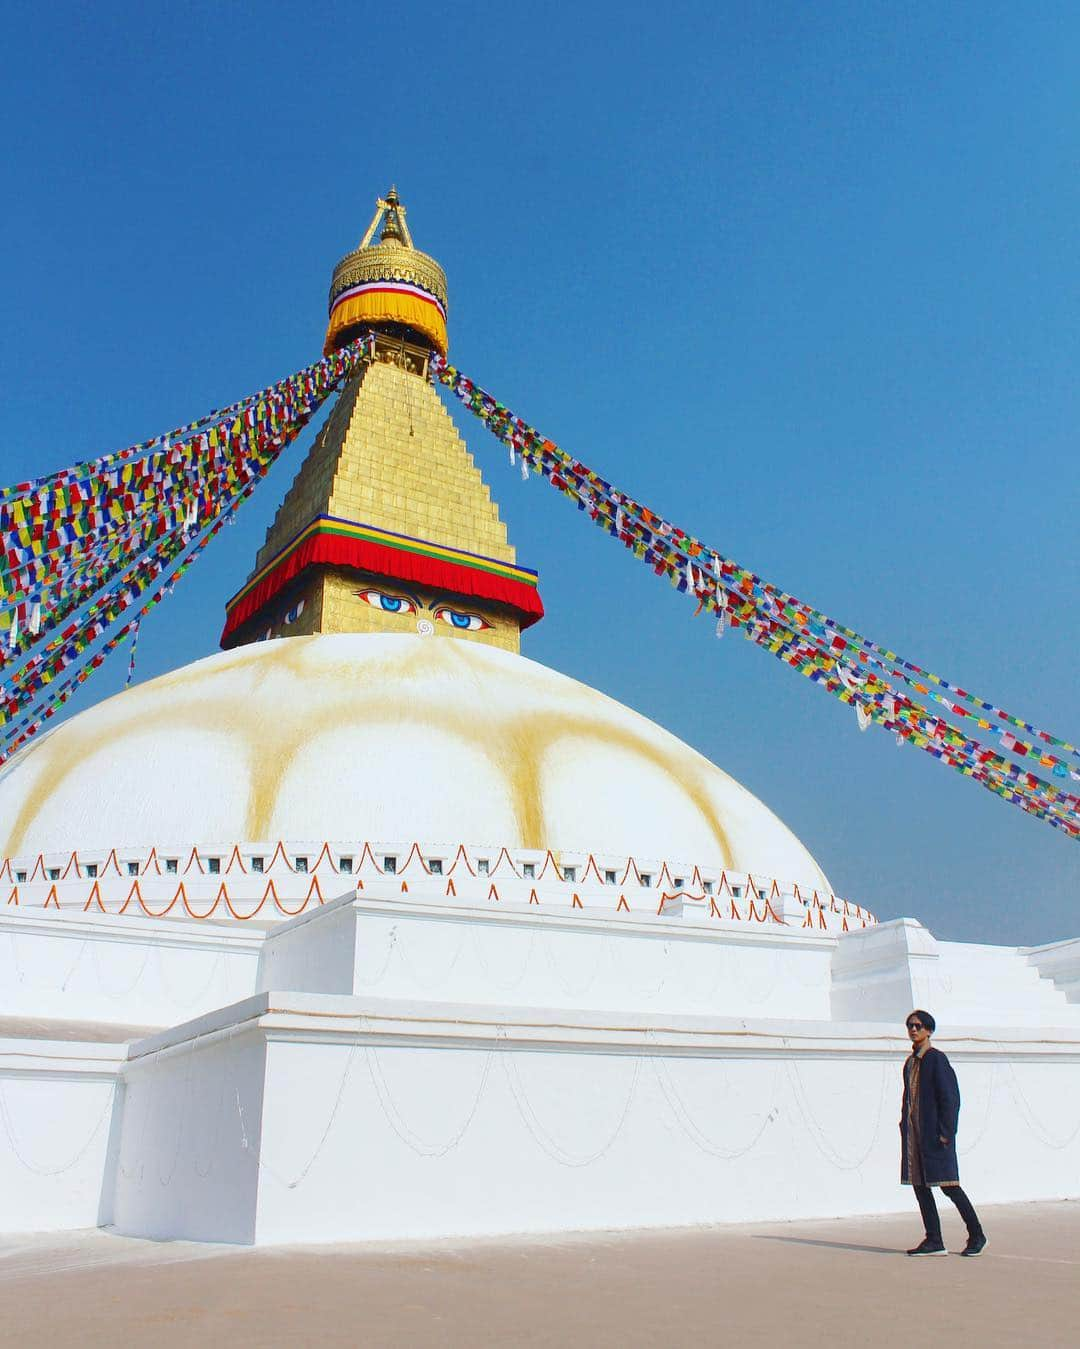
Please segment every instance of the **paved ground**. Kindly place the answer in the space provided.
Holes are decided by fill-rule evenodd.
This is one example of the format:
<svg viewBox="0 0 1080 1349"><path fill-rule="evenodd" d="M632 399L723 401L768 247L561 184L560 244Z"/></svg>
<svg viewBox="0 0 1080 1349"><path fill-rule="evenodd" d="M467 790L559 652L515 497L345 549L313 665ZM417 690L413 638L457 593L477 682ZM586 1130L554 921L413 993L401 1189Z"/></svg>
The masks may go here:
<svg viewBox="0 0 1080 1349"><path fill-rule="evenodd" d="M1080 1342L1080 1202L987 1208L983 1215L991 1245L981 1258L910 1260L901 1252L919 1233L914 1215L657 1232L412 1245L252 1249L135 1241L95 1232L53 1238L0 1236L0 1344L27 1346L264 1346L471 1346L695 1346L898 1346L1074 1346ZM960 1244L955 1215L948 1213L945 1239Z"/></svg>

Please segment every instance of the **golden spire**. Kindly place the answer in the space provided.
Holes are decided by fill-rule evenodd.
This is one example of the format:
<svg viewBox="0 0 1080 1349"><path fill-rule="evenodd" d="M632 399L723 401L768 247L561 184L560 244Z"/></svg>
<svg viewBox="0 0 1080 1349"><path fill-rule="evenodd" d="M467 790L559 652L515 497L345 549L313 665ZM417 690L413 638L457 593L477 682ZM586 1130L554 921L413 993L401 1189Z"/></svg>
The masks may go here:
<svg viewBox="0 0 1080 1349"><path fill-rule="evenodd" d="M447 289L445 273L435 259L415 248L406 219L407 211L393 185L385 197L377 198L375 213L357 249L345 256L335 268L329 298L329 322L324 351L329 352L346 344L360 331L368 327L433 347L445 356L447 349ZM383 228L377 244L372 242L381 223Z"/></svg>
<svg viewBox="0 0 1080 1349"><path fill-rule="evenodd" d="M496 506L466 446L427 375L432 346L445 352L445 277L439 264L413 247L404 207L393 187L378 203L361 245L335 268L327 349L343 346L358 329L376 330L370 353L343 391L283 501L246 585L229 600L222 646L230 647L261 639L323 633L404 632L444 636L519 651L520 633L543 615L535 572L519 565Z"/></svg>
<svg viewBox="0 0 1080 1349"><path fill-rule="evenodd" d="M360 244L361 249L368 248L380 221L384 221L380 244L390 241L399 243L410 249L414 248L405 218L407 213L397 194L396 186L392 186L386 198L377 198L375 214Z"/></svg>

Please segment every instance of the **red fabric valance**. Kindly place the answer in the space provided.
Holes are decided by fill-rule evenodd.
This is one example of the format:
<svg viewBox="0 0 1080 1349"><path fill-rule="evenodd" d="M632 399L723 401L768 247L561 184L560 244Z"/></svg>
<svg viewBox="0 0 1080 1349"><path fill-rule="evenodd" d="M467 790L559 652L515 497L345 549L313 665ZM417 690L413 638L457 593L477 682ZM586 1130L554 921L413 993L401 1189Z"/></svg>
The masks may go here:
<svg viewBox="0 0 1080 1349"><path fill-rule="evenodd" d="M261 610L307 567L321 564L351 568L458 594L501 603L515 610L521 617L523 630L544 616L543 605L536 586L477 568L361 539L321 532L313 535L285 554L229 612L221 638L221 645Z"/></svg>

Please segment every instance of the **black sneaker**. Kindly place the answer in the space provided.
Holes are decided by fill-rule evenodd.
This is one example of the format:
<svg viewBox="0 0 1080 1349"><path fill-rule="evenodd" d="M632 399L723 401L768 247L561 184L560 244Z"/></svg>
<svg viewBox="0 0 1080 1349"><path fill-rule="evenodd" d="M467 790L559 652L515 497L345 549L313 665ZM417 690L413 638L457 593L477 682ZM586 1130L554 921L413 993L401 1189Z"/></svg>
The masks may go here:
<svg viewBox="0 0 1080 1349"><path fill-rule="evenodd" d="M964 1249L960 1254L967 1257L973 1257L981 1255L987 1244L987 1238L983 1233L976 1237L969 1237L968 1241Z"/></svg>
<svg viewBox="0 0 1080 1349"><path fill-rule="evenodd" d="M926 1237L918 1246L907 1251L907 1256L945 1256L949 1253L943 1243L939 1241L935 1242Z"/></svg>

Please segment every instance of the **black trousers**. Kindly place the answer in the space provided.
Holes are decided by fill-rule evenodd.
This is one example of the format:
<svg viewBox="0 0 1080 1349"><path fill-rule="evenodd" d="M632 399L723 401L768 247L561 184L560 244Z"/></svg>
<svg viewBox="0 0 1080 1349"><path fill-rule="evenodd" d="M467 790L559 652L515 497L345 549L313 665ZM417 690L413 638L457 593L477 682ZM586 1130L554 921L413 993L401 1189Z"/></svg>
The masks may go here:
<svg viewBox="0 0 1080 1349"><path fill-rule="evenodd" d="M913 1186L924 1224L927 1238L937 1243L942 1243L940 1219L931 1186ZM957 1185L941 1186L941 1193L947 1196L957 1209L966 1226L969 1239L977 1239L983 1235L977 1214L971 1202L962 1188Z"/></svg>

